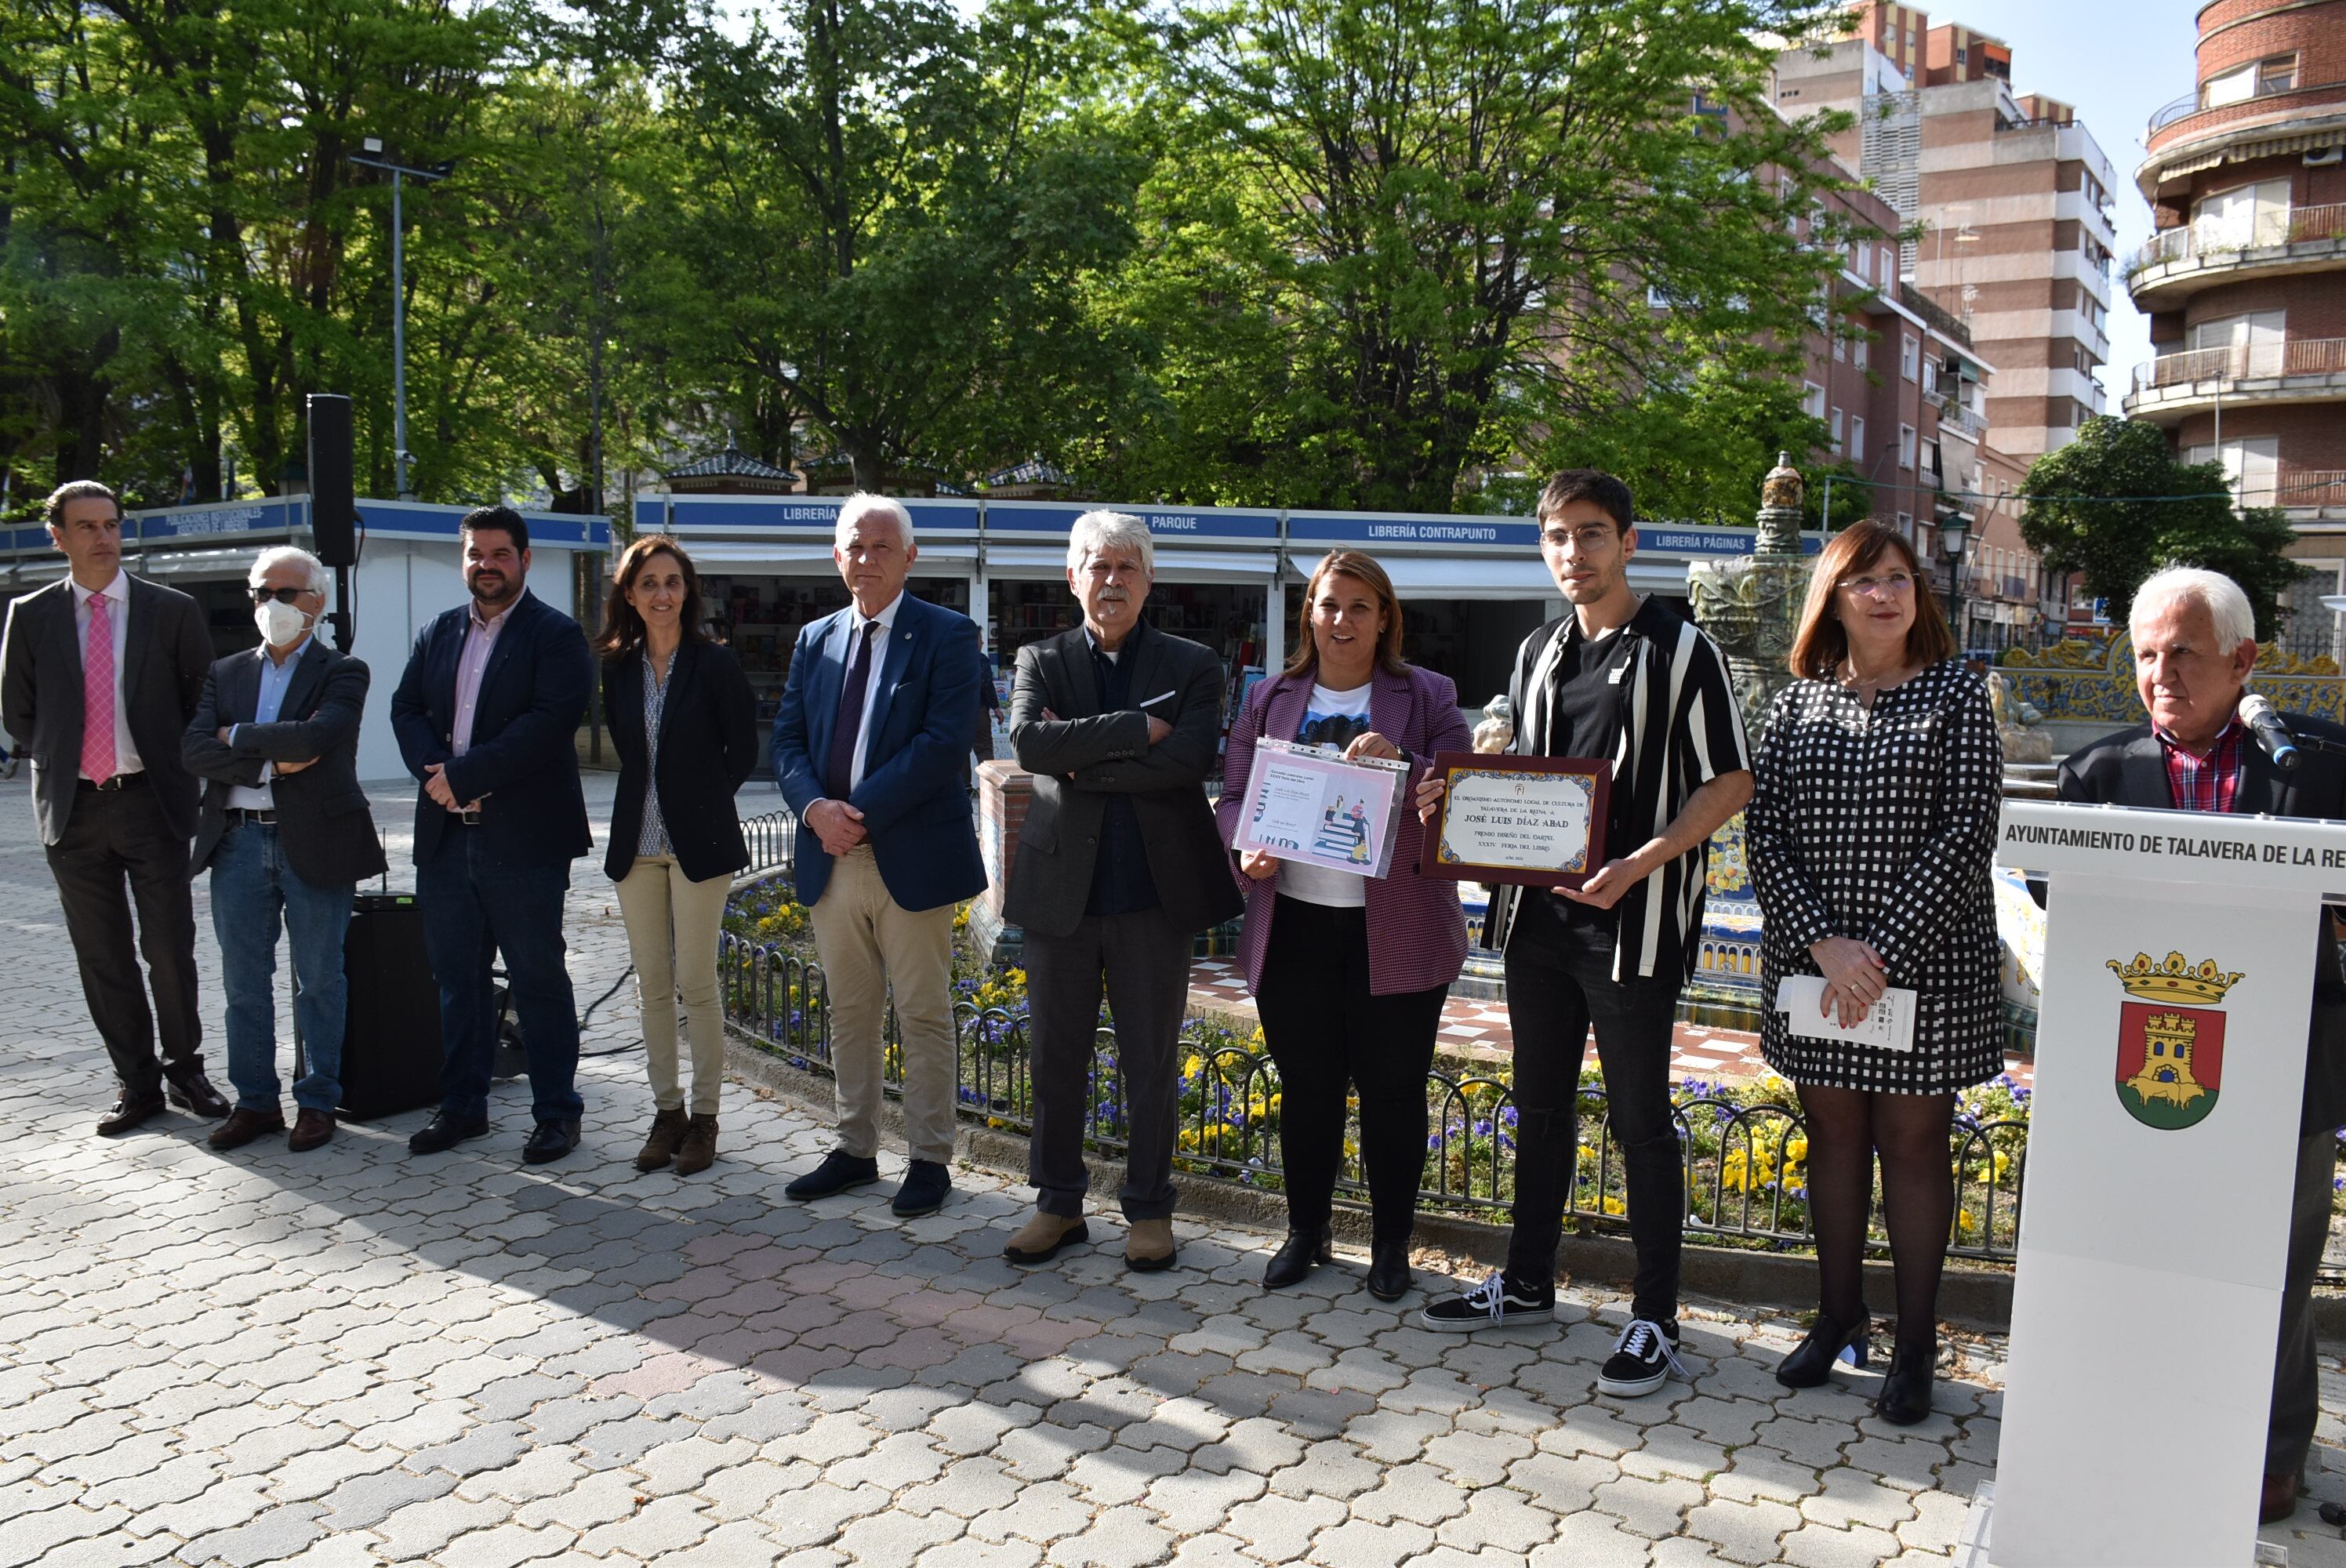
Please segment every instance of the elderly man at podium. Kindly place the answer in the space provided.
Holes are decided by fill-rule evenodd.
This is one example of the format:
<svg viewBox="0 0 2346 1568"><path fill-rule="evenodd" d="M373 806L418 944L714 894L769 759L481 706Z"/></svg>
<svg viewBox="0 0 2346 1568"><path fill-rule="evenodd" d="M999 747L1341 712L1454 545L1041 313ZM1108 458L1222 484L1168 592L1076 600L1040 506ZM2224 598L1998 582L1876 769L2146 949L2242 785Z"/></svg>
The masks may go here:
<svg viewBox="0 0 2346 1568"><path fill-rule="evenodd" d="M2153 575L2137 588L2130 614L2138 693L2151 720L2069 755L2059 771L2062 801L2346 820L2346 728L2290 713L2279 718L2300 746L2294 767L2279 766L2239 712L2257 652L2250 603L2238 584L2211 571L2176 566ZM2339 1126L2346 1122L2346 993L2331 914L2320 915L2319 955L2260 1510L2262 1522L2281 1521L2294 1511L2320 1410L2310 1288L2328 1237Z"/></svg>

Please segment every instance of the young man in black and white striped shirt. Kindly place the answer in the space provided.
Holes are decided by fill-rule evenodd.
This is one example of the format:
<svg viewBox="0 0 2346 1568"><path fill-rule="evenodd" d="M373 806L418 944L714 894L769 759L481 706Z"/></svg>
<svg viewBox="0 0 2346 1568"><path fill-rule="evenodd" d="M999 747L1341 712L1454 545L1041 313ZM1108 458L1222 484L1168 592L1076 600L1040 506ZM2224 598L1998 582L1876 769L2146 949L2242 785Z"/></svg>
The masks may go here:
<svg viewBox="0 0 2346 1568"><path fill-rule="evenodd" d="M1708 838L1746 803L1753 789L1746 738L1723 657L1707 636L1627 582L1636 546L1631 494L1620 480L1592 469L1559 473L1545 489L1538 507L1543 557L1574 612L1536 630L1521 647L1510 687L1516 755L1609 759L1615 768L1603 848L1611 858L1578 889L1499 889L1494 895L1485 942L1504 951L1514 1052L1518 1170L1508 1265L1464 1294L1426 1308L1425 1327L1462 1331L1553 1317L1556 1256L1577 1160L1576 1091L1586 1038L1593 1023L1614 1138L1623 1154L1629 1226L1637 1257L1632 1314L1599 1378L1600 1390L1622 1397L1650 1392L1678 1367L1676 1312L1684 1204L1683 1165L1669 1100L1668 1064L1678 1002L1699 941ZM1430 780L1419 801L1428 810L1441 785Z"/></svg>

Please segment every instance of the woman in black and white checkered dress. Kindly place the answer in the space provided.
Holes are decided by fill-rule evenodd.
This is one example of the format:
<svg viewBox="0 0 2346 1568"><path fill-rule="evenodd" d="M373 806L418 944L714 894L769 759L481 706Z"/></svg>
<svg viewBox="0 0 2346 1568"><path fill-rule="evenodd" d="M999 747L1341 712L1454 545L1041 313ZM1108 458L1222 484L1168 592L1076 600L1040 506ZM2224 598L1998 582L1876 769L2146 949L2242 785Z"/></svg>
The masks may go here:
<svg viewBox="0 0 2346 1568"><path fill-rule="evenodd" d="M1990 876L2002 774L2001 748L1984 679L1965 667L1916 554L1898 533L1868 520L1834 536L1818 561L1790 659L1797 679L1773 704L1756 750L1756 790L1748 813L1749 858L1762 911L1763 1056L1798 1087L1808 1128L1807 1186L1820 1257L1821 1309L1816 1327L1777 1372L1792 1388L1823 1383L1837 1356L1864 1366L1870 1324L1862 1298L1862 1266L1877 1150L1900 1308L1895 1355L1875 1408L1886 1420L1907 1424L1927 1416L1936 1349L1935 1296L1953 1209L1949 1139L1956 1090L1993 1077L2002 1067L1998 949ZM1825 1012L1855 1023L1892 986L1919 993L1911 1050L1801 1037L1774 1003L1785 975L1822 975Z"/></svg>

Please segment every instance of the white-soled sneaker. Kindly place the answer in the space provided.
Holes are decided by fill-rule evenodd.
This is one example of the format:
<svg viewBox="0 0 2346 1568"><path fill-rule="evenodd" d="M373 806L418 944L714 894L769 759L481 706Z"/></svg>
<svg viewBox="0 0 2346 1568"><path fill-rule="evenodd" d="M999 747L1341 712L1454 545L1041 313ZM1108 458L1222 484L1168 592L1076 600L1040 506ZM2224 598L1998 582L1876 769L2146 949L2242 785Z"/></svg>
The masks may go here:
<svg viewBox="0 0 2346 1568"><path fill-rule="evenodd" d="M1617 1340L1615 1349L1599 1373L1598 1391L1623 1398L1637 1397L1655 1391L1673 1374L1684 1379L1689 1377L1676 1353L1679 1330L1675 1319L1661 1323L1643 1319L1632 1319Z"/></svg>
<svg viewBox="0 0 2346 1568"><path fill-rule="evenodd" d="M1420 1312L1422 1326L1442 1331L1466 1332L1534 1321L1553 1322L1555 1301L1554 1284L1528 1286L1508 1280L1503 1271L1494 1271L1479 1284L1457 1296L1433 1303Z"/></svg>

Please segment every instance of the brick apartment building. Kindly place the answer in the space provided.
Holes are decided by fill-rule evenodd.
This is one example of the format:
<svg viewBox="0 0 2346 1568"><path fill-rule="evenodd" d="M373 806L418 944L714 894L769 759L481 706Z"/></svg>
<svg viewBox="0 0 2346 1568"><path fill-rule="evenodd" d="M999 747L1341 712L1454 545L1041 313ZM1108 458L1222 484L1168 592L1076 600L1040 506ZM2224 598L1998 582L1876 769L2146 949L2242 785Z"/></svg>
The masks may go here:
<svg viewBox="0 0 2346 1568"><path fill-rule="evenodd" d="M2011 49L1957 24L1932 26L1927 12L1912 6L1866 4L1855 12L1855 33L1821 53L1801 48L1779 56L1772 101L1787 117L1844 109L1857 123L1832 138L1835 154L1888 201L1903 227L1921 226L1900 249L1900 277L1967 328L1980 355L1997 368L1986 414L1997 448L2025 465L2066 443L2086 417L2104 412L2096 372L2106 360L2116 170L2067 104L2013 92Z"/></svg>
<svg viewBox="0 0 2346 1568"><path fill-rule="evenodd" d="M2221 460L2244 504L2284 506L2300 537L2290 552L2320 574L2291 596L2303 612L2293 618L2288 641L2300 651L2332 652L2336 623L2311 604L2320 595L2339 593L2346 563L2346 0L2214 0L2198 13L2196 87L2152 117L2136 183L2154 206L2155 236L2128 263L2125 280L2137 307L2150 319L2155 360L2136 369L2125 412L2168 429L2178 454L2193 461Z"/></svg>
<svg viewBox="0 0 2346 1568"><path fill-rule="evenodd" d="M1838 243L1844 253L1831 290L1834 327L1810 335L1802 390L1805 407L1828 429L1827 463L1845 463L1860 483L1832 493L1833 514L1849 517L1848 488L1859 490L1864 513L1899 528L1937 570L1941 595L1958 586L1964 645L1977 650L2035 643L2066 613L2062 583L2047 581L2037 557L2019 537L2016 505L2008 499L2025 473L2025 464L1989 444L2001 371L1963 322L1900 278L1899 213L1878 194L1862 188L1827 194L1810 229L1817 243ZM1952 564L1942 547L1950 524L1964 535L1964 562Z"/></svg>

